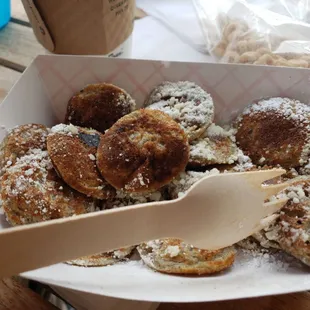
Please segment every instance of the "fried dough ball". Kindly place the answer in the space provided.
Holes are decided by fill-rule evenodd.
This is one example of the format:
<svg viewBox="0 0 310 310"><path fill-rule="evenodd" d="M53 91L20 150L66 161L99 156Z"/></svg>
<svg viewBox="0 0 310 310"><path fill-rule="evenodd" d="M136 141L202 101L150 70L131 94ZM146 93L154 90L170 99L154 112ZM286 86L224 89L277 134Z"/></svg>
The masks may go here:
<svg viewBox="0 0 310 310"><path fill-rule="evenodd" d="M289 61L288 59L288 64L293 67L297 67L308 68L308 62L306 60L300 59L290 59Z"/></svg>
<svg viewBox="0 0 310 310"><path fill-rule="evenodd" d="M189 149L187 137L182 129L173 119L163 112L155 110L147 110L141 109L123 117L111 127L101 139L97 154L97 165L102 176L113 186L118 189L122 189L128 192L146 192L155 191L168 183L183 170L187 164L189 156Z"/></svg>
<svg viewBox="0 0 310 310"><path fill-rule="evenodd" d="M98 170L96 164L96 154L101 135L98 131L70 125L59 124L53 127L47 139L47 148L49 155L56 170L65 182L74 189L88 196L99 199L106 199L115 195L115 190L103 179Z"/></svg>
<svg viewBox="0 0 310 310"><path fill-rule="evenodd" d="M303 60L304 60L308 62L309 65L310 63L310 54L306 55L304 55L299 58Z"/></svg>
<svg viewBox="0 0 310 310"><path fill-rule="evenodd" d="M247 24L240 21L234 21L236 22L231 22L225 25L225 26L223 30L223 37L226 39L230 42L235 39L239 38L246 34L249 29L249 28Z"/></svg>
<svg viewBox="0 0 310 310"><path fill-rule="evenodd" d="M182 274L203 275L217 273L229 268L234 262L235 258L235 249L232 247L228 247L220 250L212 251L199 249L187 244L177 239L172 239L164 239L156 240L141 244L138 248L138 251L144 263L148 266L157 271L170 274Z"/></svg>
<svg viewBox="0 0 310 310"><path fill-rule="evenodd" d="M275 66L284 67L289 67L291 66L286 59L276 59L274 63Z"/></svg>
<svg viewBox="0 0 310 310"><path fill-rule="evenodd" d="M256 165L269 165L274 166L279 165L285 168L292 168L301 166L307 162L310 151L309 139L310 107L296 100L277 97L279 98L270 98L256 102L246 108L237 120L236 125L237 129L236 138L239 146L252 160Z"/></svg>
<svg viewBox="0 0 310 310"><path fill-rule="evenodd" d="M212 50L211 52L217 57L221 58L226 54L226 50L228 45L226 41L220 41Z"/></svg>
<svg viewBox="0 0 310 310"><path fill-rule="evenodd" d="M239 54L242 54L249 51L248 45L248 41L246 40L240 40L240 41L236 43L236 49Z"/></svg>
<svg viewBox="0 0 310 310"><path fill-rule="evenodd" d="M240 57L238 53L233 51L227 51L223 56L222 60L223 62L232 63L238 63L240 59Z"/></svg>
<svg viewBox="0 0 310 310"><path fill-rule="evenodd" d="M257 61L254 62L255 65L273 65L275 64L275 60L272 56L268 54L263 54L265 55L260 56Z"/></svg>
<svg viewBox="0 0 310 310"><path fill-rule="evenodd" d="M14 166L9 167L6 171L1 180L1 186L0 199L6 216L9 223L14 226L18 225L27 224L77 215L95 211L97 205L96 201L81 194L73 190L69 187L60 179L55 171L48 155L47 151L38 150L29 155L26 155L18 159Z"/></svg>
<svg viewBox="0 0 310 310"><path fill-rule="evenodd" d="M259 58L259 54L257 52L251 51L249 52L244 53L240 56L239 61L241 63L253 63Z"/></svg>
<svg viewBox="0 0 310 310"><path fill-rule="evenodd" d="M266 54L272 56L270 57L274 56L271 54L271 50L268 48L262 47L256 50L256 52L261 56L262 56Z"/></svg>
<svg viewBox="0 0 310 310"><path fill-rule="evenodd" d="M98 84L91 84L82 89L79 93L75 94L69 101L65 118L65 123L95 129L102 133L109 128L121 117L132 112L135 108L135 102L126 91L114 85L105 83Z"/></svg>
<svg viewBox="0 0 310 310"><path fill-rule="evenodd" d="M262 40L249 39L248 41L247 39L248 51L252 51L256 52L260 51L261 54L262 50L262 49L266 49L268 48L268 44L267 44L266 40L260 39Z"/></svg>

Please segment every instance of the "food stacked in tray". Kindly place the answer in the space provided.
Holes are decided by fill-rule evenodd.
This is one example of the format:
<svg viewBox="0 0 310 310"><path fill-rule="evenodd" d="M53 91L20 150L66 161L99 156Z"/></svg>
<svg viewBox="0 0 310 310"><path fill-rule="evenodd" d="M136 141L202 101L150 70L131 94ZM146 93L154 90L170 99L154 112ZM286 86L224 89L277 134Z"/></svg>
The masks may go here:
<svg viewBox="0 0 310 310"><path fill-rule="evenodd" d="M210 274L229 268L235 260L236 248L241 247L271 248L291 254L310 266L310 202L309 137L310 107L293 99L283 98L270 98L251 103L233 123L224 128L214 124L214 105L211 96L199 86L191 82L182 81L178 82L164 82L156 87L147 98L143 109L136 109L135 102L125 90L107 83L88 85L69 100L65 120L49 129L40 124L25 124L10 130L0 147L1 204L9 223L13 226L43 221L136 204L155 201L176 199L182 195L197 181L208 174L247 171L280 166L286 168L288 174L271 182L289 181L290 187L279 195L289 197L288 202L279 213L274 215L265 229L238 244L216 251L198 249L177 239L152 240L137 246L137 250L146 265L160 272L175 274ZM136 247L130 247L77 259L66 263L81 266L106 266L129 258Z"/></svg>

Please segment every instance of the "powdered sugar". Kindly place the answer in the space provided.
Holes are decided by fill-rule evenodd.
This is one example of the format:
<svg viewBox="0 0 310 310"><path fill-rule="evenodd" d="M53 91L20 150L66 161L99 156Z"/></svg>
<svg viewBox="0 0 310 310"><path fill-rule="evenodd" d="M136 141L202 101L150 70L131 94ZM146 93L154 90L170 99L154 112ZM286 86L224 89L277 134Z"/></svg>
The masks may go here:
<svg viewBox="0 0 310 310"><path fill-rule="evenodd" d="M261 117L269 117L268 114L270 111L274 115L279 116L280 118L288 120L294 123L296 128L298 128L301 133L304 133L304 143L302 147L299 159L299 164L303 165L307 163L310 152L310 107L307 105L302 103L297 100L286 98L274 97L276 98L270 98L265 100L261 100L247 107L239 118L239 123L241 124L242 117L245 115L255 115L261 113ZM286 153L290 152L291 145L289 143Z"/></svg>
<svg viewBox="0 0 310 310"><path fill-rule="evenodd" d="M293 257L289 256L282 252L277 252L264 249L257 249L251 250L243 249L239 250L236 258L236 265L240 266L240 268L250 268L257 271L262 270L282 272L287 272L291 268L297 267L298 269L302 268L299 262Z"/></svg>
<svg viewBox="0 0 310 310"><path fill-rule="evenodd" d="M95 162L96 158L93 154L89 154L88 156L93 162L94 160Z"/></svg>
<svg viewBox="0 0 310 310"><path fill-rule="evenodd" d="M253 113L262 112L267 112L272 111L272 112L283 116L288 119L301 123L309 124L309 117L306 116L310 114L310 107L304 104L297 100L287 98L275 97L273 98L265 99L251 105L244 110L243 114L245 115Z"/></svg>
<svg viewBox="0 0 310 310"><path fill-rule="evenodd" d="M146 194L141 194L129 193L119 190L116 191L116 196L112 199L105 201L103 201L103 208L106 209L116 208L145 203L152 202L161 201L165 199L160 191L158 191Z"/></svg>
<svg viewBox="0 0 310 310"><path fill-rule="evenodd" d="M171 257L175 257L179 255L180 251L180 247L176 245L176 246L169 245L166 249L165 252L165 254L170 256Z"/></svg>
<svg viewBox="0 0 310 310"><path fill-rule="evenodd" d="M185 132L189 135L190 139L195 138L199 135L210 125L213 120L214 114L214 105L211 96L193 82L181 81L179 82L165 82L158 86L152 93L147 103L149 106L146 108L159 110L166 113L176 121L184 128Z"/></svg>
<svg viewBox="0 0 310 310"><path fill-rule="evenodd" d="M21 168L32 166L32 168L27 169L25 173L26 175L30 175L34 173L37 169L39 169L45 172L53 167L51 162L48 156L48 152L47 151L43 151L39 149L33 149L30 154L24 156L20 158L18 158L15 164L7 169L7 173L12 173L19 172Z"/></svg>
<svg viewBox="0 0 310 310"><path fill-rule="evenodd" d="M117 250L113 251L112 253L113 257L121 260L126 258L132 251L135 248L133 247L126 247L128 248L124 248Z"/></svg>
<svg viewBox="0 0 310 310"><path fill-rule="evenodd" d="M115 101L117 106L120 106L131 111L135 110L136 104L133 98L132 99L126 91L122 89L123 93L119 93L119 94Z"/></svg>
<svg viewBox="0 0 310 310"><path fill-rule="evenodd" d="M201 172L189 171L183 172L168 185L167 187L169 194L172 199L175 199L183 196L186 192L188 190L197 182L204 177L210 175L215 175L220 173L218 169L215 168L209 171Z"/></svg>
<svg viewBox="0 0 310 310"><path fill-rule="evenodd" d="M310 179L306 177L298 177L287 182L291 185L275 197L271 199L272 201L284 198L289 199L287 203L279 213L274 215L274 219L262 230L252 236L259 242L261 246L269 248L271 247L284 249L285 251L298 258L306 264L310 266L309 255L309 248L306 243L310 241L310 235L307 227L309 226L310 220L310 209L308 206L310 205L309 192L309 185Z"/></svg>
<svg viewBox="0 0 310 310"><path fill-rule="evenodd" d="M246 156L241 149L238 149L237 158L237 165L232 169L237 172L242 172L247 171L253 168L254 166L249 156Z"/></svg>
<svg viewBox="0 0 310 310"><path fill-rule="evenodd" d="M12 166L8 168L2 178L1 184L2 188L1 193L1 197L6 214L8 219L11 224L16 225L32 223L89 212L95 211L95 201L85 198L85 200L78 194L74 192L59 190L63 183L57 177L47 151L37 150L35 149L29 154L17 159L16 163Z"/></svg>
<svg viewBox="0 0 310 310"><path fill-rule="evenodd" d="M68 135L73 136L73 135L77 135L79 132L77 127L71 124L67 125L68 124L57 124L51 128L51 133L59 133Z"/></svg>
<svg viewBox="0 0 310 310"><path fill-rule="evenodd" d="M299 176L289 182L290 185L282 192L277 195L277 198L285 198L290 199L290 202L293 203L297 204L309 201L310 187L310 179L307 177L303 176Z"/></svg>
<svg viewBox="0 0 310 310"><path fill-rule="evenodd" d="M190 145L190 157L189 164L202 166L206 165L219 164L233 164L238 158L238 150L237 146L235 142L234 130L225 130L219 126L212 124L201 137L196 140L192 141Z"/></svg>
<svg viewBox="0 0 310 310"><path fill-rule="evenodd" d="M301 168L299 170L299 174L304 175L310 175L310 159L308 159L307 163Z"/></svg>
<svg viewBox="0 0 310 310"><path fill-rule="evenodd" d="M26 125L16 126L10 130L8 136L4 139L0 145L0 175L4 173L6 169L15 163L16 159L27 154L31 154L33 149L39 149L46 150L46 140L49 130L45 126L37 124L24 124Z"/></svg>

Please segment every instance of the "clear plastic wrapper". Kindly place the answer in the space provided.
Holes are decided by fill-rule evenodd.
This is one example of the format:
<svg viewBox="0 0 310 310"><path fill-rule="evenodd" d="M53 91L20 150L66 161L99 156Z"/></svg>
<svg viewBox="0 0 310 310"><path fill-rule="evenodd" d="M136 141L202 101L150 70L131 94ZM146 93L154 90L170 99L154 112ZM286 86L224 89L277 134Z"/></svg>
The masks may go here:
<svg viewBox="0 0 310 310"><path fill-rule="evenodd" d="M201 0L193 0L205 37L208 52L220 62L237 63L245 63L261 65L273 65L278 66L301 67L307 68L310 67L310 24L308 24L310 3L305 0L279 0L275 1L241 0L219 0L211 4L209 1Z"/></svg>

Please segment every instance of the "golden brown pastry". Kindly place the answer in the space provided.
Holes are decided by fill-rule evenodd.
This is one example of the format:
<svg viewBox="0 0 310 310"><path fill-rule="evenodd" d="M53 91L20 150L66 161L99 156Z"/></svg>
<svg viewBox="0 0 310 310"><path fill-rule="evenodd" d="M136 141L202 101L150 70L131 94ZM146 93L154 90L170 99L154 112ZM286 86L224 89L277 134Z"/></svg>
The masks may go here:
<svg viewBox="0 0 310 310"><path fill-rule="evenodd" d="M238 157L238 148L236 144L233 130L225 130L219 126L212 124L206 131L202 136L195 140L190 143L190 158L188 164L189 168L199 168L204 167L209 165L222 164L232 164L237 161Z"/></svg>
<svg viewBox="0 0 310 310"><path fill-rule="evenodd" d="M184 132L178 124L166 114L160 111L154 110L147 110L141 109L123 117L112 126L101 139L97 154L97 165L103 177L113 186L118 189L122 189L128 192L148 192L155 191L168 183L183 170L184 170L189 158L189 150L187 138Z"/></svg>
<svg viewBox="0 0 310 310"><path fill-rule="evenodd" d="M300 176L293 179L285 181L290 185L285 190L276 197L271 197L271 201L272 201L278 198L286 198L289 200L280 211L272 216L269 224L259 232L255 233L251 238L257 244L265 248L281 249L294 256L306 264L310 266L310 197L310 176ZM238 243L243 247L249 247L249 240L246 239L242 242Z"/></svg>
<svg viewBox="0 0 310 310"><path fill-rule="evenodd" d="M118 250L112 252L96 254L95 255L85 256L74 260L68 261L65 263L72 265L87 267L96 267L103 266L112 265L129 257L130 255L133 251L135 247L128 247L126 248L122 248Z"/></svg>
<svg viewBox="0 0 310 310"><path fill-rule="evenodd" d="M285 197L289 198L287 204L282 208L278 218L273 226L273 229L270 228L266 231L272 231L265 236L269 239L277 242L283 250L299 259L304 263L310 266L310 188L310 177L298 177L287 182L291 185L284 191Z"/></svg>
<svg viewBox="0 0 310 310"><path fill-rule="evenodd" d="M29 155L26 155L18 159L14 166L9 167L1 179L1 186L0 199L6 216L9 223L14 226L17 225L27 224L77 215L95 211L97 205L96 201L81 194L73 190L64 183L58 176L46 151L38 150Z"/></svg>
<svg viewBox="0 0 310 310"><path fill-rule="evenodd" d="M65 182L74 189L88 196L99 199L106 199L115 195L115 190L103 179L98 170L96 164L96 154L101 135L98 131L70 125L59 124L53 127L47 139L47 148L49 155L56 170Z"/></svg>
<svg viewBox="0 0 310 310"><path fill-rule="evenodd" d="M95 129L103 133L107 129L111 127L118 119L127 114L132 112L135 108L135 102L126 91L114 85L105 83L98 84L89 84L71 98L68 104L65 119L65 123L70 123L74 125Z"/></svg>
<svg viewBox="0 0 310 310"><path fill-rule="evenodd" d="M224 270L230 267L233 263L235 259L235 249L232 247L228 247L220 250L212 251L198 249L177 239L162 239L160 240L156 240L141 244L138 248L138 251L144 263L148 266L157 271L170 274L188 274L203 275L216 273Z"/></svg>
<svg viewBox="0 0 310 310"><path fill-rule="evenodd" d="M12 129L0 145L0 175L4 173L6 167L9 167L15 163L17 159L32 151L33 149L37 149L46 150L46 138L48 134L48 129L44 125L36 124L25 124Z"/></svg>
<svg viewBox="0 0 310 310"><path fill-rule="evenodd" d="M159 110L166 113L182 126L189 139L191 141L199 137L213 121L214 117L214 105L211 96L195 83L186 81L172 82L166 82L162 83L154 89L145 103L147 109Z"/></svg>
<svg viewBox="0 0 310 310"><path fill-rule="evenodd" d="M310 201L296 205L289 204L285 206L282 210L283 214L280 215L279 221L278 242L280 246L283 250L299 259L304 263L310 266L310 231L309 233L310 225Z"/></svg>
<svg viewBox="0 0 310 310"><path fill-rule="evenodd" d="M236 122L237 131L236 136L237 142L239 146L252 160L256 165L271 165L273 166L280 165L285 168L291 168L301 166L307 162L310 151L309 137L310 127L310 107L296 100L285 98L271 98L258 101L246 108Z"/></svg>

